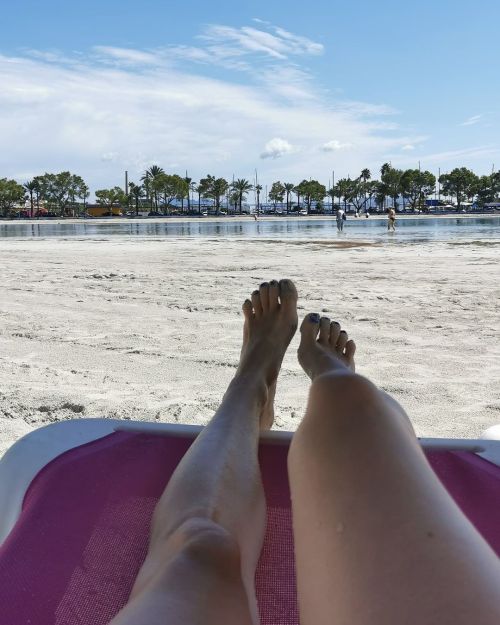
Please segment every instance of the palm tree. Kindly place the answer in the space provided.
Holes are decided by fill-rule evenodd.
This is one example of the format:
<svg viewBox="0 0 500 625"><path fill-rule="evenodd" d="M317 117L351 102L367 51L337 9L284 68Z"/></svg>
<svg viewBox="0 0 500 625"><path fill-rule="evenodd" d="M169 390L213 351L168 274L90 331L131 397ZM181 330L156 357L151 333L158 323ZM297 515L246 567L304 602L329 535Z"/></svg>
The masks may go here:
<svg viewBox="0 0 500 625"><path fill-rule="evenodd" d="M260 209L260 194L262 190L262 185L258 184L256 184L254 188L255 188L257 199L257 215L259 215Z"/></svg>
<svg viewBox="0 0 500 625"><path fill-rule="evenodd" d="M370 169L366 168L361 171L360 178L363 182L365 200L363 205L365 211L366 210L367 194L367 189L366 184L371 178L371 174Z"/></svg>
<svg viewBox="0 0 500 625"><path fill-rule="evenodd" d="M195 186L193 190L197 192L198 196L198 214L201 215L201 197L202 195L205 191L205 186L200 182L199 184Z"/></svg>
<svg viewBox="0 0 500 625"><path fill-rule="evenodd" d="M38 187L38 183L36 180L32 179L32 180L28 181L23 185L25 189L29 192L30 198L30 217L33 218L34 214L34 208L33 193L37 191Z"/></svg>
<svg viewBox="0 0 500 625"><path fill-rule="evenodd" d="M236 192L238 197L239 211L240 215L242 212L242 204L243 196L250 191L253 187L249 181L245 179L236 179L231 185L232 189Z"/></svg>
<svg viewBox="0 0 500 625"><path fill-rule="evenodd" d="M369 169L366 168L361 171L360 178L361 179L365 182L371 179L371 173Z"/></svg>
<svg viewBox="0 0 500 625"><path fill-rule="evenodd" d="M138 216L139 208L139 201L141 197L143 194L144 189L142 185L136 185L135 183L131 182L129 184L129 190L135 201L135 208L136 216Z"/></svg>
<svg viewBox="0 0 500 625"><path fill-rule="evenodd" d="M284 188L286 192L286 214L289 214L289 202L290 194L293 192L294 188L294 184L292 183L284 183Z"/></svg>
<svg viewBox="0 0 500 625"><path fill-rule="evenodd" d="M158 193L154 186L155 179L157 180L159 176L163 175L165 173L162 167L157 165L153 165L146 170L141 178L141 182L144 182L144 187L146 191L146 197L149 198L149 191L152 190L153 192L151 197L152 201L154 198L154 206L157 211L158 205Z"/></svg>
<svg viewBox="0 0 500 625"><path fill-rule="evenodd" d="M186 171L186 175L183 179L186 184L187 190L187 208L188 214L190 211L190 193L192 186L192 178L188 177Z"/></svg>

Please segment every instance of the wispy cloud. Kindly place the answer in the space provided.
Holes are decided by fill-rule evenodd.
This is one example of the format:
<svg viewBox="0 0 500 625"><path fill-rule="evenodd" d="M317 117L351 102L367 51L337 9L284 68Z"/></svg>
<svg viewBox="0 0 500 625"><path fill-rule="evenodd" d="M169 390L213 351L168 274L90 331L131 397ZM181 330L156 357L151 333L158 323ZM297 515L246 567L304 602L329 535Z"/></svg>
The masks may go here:
<svg viewBox="0 0 500 625"><path fill-rule="evenodd" d="M231 56L249 53L258 53L276 59L283 60L296 55L315 55L322 54L324 50L323 45L301 36L294 34L283 29L262 23L260 29L246 26L239 28L217 25L210 25L206 27L205 31L199 38L209 43L211 50L215 48L221 56Z"/></svg>
<svg viewBox="0 0 500 625"><path fill-rule="evenodd" d="M477 124L481 119L483 115L479 114L470 117L459 125L462 126L469 126Z"/></svg>
<svg viewBox="0 0 500 625"><path fill-rule="evenodd" d="M415 150L415 145L411 144L406 144L401 147L401 150L406 151L411 151Z"/></svg>
<svg viewBox="0 0 500 625"><path fill-rule="evenodd" d="M462 165L465 158L469 161L485 157L496 155L500 153L500 149L493 145L485 145L483 146L479 146L428 154L419 157L422 163L426 162L435 163L443 163L449 161Z"/></svg>
<svg viewBox="0 0 500 625"><path fill-rule="evenodd" d="M142 51L133 49L108 46L94 46L93 50L105 59L112 59L124 64L139 65L157 65L162 63L163 61L162 55Z"/></svg>
<svg viewBox="0 0 500 625"><path fill-rule="evenodd" d="M155 162L198 177L209 173L228 176L228 168L248 177L260 161L263 179L303 179L305 163L309 176L328 177L335 153L343 152L339 167L351 172L383 162L384 154L419 140L401 132L397 124L387 120L393 109L384 105L334 99L299 61L321 53L321 45L272 25L256 22L254 27L234 28L213 25L203 32L202 44L140 50L102 45L66 58L55 51L0 57L0 133L4 154L9 154L0 173L14 178L67 168L84 176L93 188L120 183L125 168L133 181L145 167ZM206 71L206 66L229 61L239 73Z"/></svg>

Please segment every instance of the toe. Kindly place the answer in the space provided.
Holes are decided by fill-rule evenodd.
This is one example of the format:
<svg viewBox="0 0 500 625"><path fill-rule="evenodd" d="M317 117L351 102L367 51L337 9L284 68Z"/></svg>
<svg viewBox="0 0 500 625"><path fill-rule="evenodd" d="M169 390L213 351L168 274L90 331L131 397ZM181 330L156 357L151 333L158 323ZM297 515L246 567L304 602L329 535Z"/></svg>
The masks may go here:
<svg viewBox="0 0 500 625"><path fill-rule="evenodd" d="M287 279L282 279L279 283L279 296L282 310L295 313L296 311L297 299L298 297L296 288L294 284L291 280Z"/></svg>
<svg viewBox="0 0 500 625"><path fill-rule="evenodd" d="M246 299L242 306L242 310L245 318L248 322L253 316L253 307L252 302L248 299Z"/></svg>
<svg viewBox="0 0 500 625"><path fill-rule="evenodd" d="M258 290L254 290L251 296L251 300L254 312L256 317L259 318L262 314L263 312L262 305L260 297L260 294Z"/></svg>
<svg viewBox="0 0 500 625"><path fill-rule="evenodd" d="M278 296L279 298L279 284L276 280L272 280L269 284L269 310L274 311L278 309L279 305Z"/></svg>
<svg viewBox="0 0 500 625"><path fill-rule="evenodd" d="M345 330L341 330L337 341L336 348L338 352L343 353L344 350L348 341L348 335L346 331Z"/></svg>
<svg viewBox="0 0 500 625"><path fill-rule="evenodd" d="M352 362L355 354L356 349L356 345L354 341L352 340L348 340L345 347L345 355L350 362Z"/></svg>
<svg viewBox="0 0 500 625"><path fill-rule="evenodd" d="M320 321L320 316L316 313L311 313L306 315L301 325L300 330L302 336L302 340L316 340L318 334Z"/></svg>
<svg viewBox="0 0 500 625"><path fill-rule="evenodd" d="M269 309L269 283L265 282L263 282L260 286L259 290L261 303L263 312L267 312Z"/></svg>
<svg viewBox="0 0 500 625"><path fill-rule="evenodd" d="M328 344L330 333L330 319L327 317L321 317L320 321L319 332L318 342L324 345Z"/></svg>
<svg viewBox="0 0 500 625"><path fill-rule="evenodd" d="M341 327L339 323L335 321L334 320L331 324L330 329L330 346L335 349L338 341L341 329Z"/></svg>

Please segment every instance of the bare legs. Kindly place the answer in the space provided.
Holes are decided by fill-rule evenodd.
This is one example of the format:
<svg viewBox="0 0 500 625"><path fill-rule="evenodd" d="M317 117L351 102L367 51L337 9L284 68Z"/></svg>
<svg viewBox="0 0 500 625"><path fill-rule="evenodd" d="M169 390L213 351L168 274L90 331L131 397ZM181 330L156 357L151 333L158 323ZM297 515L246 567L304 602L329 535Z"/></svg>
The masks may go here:
<svg viewBox="0 0 500 625"><path fill-rule="evenodd" d="M265 529L265 504L257 458L259 431L272 426L273 415L272 404L276 380L285 351L297 327L296 290L289 280L277 282L265 283L242 305L245 318L243 344L239 368L212 420L195 441L177 468L158 504L153 517L149 552L135 583L129 602L113 621L113 625L153 625L160 624L179 625L235 623L245 625L259 623L254 588L254 576Z"/></svg>
<svg viewBox="0 0 500 625"><path fill-rule="evenodd" d="M312 314L303 321L299 360L313 381L306 415L292 442L289 460L301 625L376 625L471 624L492 625L500 622L500 566L495 555L460 512L430 468L418 444L409 421L399 404L368 381L354 373L354 345L338 325Z"/></svg>
<svg viewBox="0 0 500 625"><path fill-rule="evenodd" d="M338 324L311 314L302 322L299 361L312 381L307 413L293 440L289 460L301 625L491 625L500 623L500 567L497 558L453 503L425 460L407 416L397 402L354 371L355 346ZM273 425L272 399L281 362L297 324L295 287L288 281L265 283L244 304L244 338L239 368L224 397L219 410L180 463L159 502L153 518L149 552L127 604L112 625L200 624L257 625L258 619L254 587L254 575L264 533L265 505L257 460L258 432Z"/></svg>

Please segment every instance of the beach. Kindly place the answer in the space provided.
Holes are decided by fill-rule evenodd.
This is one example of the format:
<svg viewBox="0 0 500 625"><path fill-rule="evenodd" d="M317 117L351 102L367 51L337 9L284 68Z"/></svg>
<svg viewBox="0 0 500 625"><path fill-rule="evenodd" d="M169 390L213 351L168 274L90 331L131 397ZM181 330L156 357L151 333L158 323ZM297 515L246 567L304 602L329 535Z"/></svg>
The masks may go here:
<svg viewBox="0 0 500 625"><path fill-rule="evenodd" d="M407 409L419 436L478 437L485 428L500 422L500 334L498 241L470 241L391 245L349 240L347 236L343 241L216 238L145 238L0 240L0 453L24 434L42 425L70 418L105 417L163 422L204 424L212 416L237 365L242 333L241 302L265 279L291 277L299 290L299 317L312 310L341 321L358 346L357 369L394 396ZM296 430L307 402L308 381L296 360L297 334L284 360L276 397L275 429Z"/></svg>

